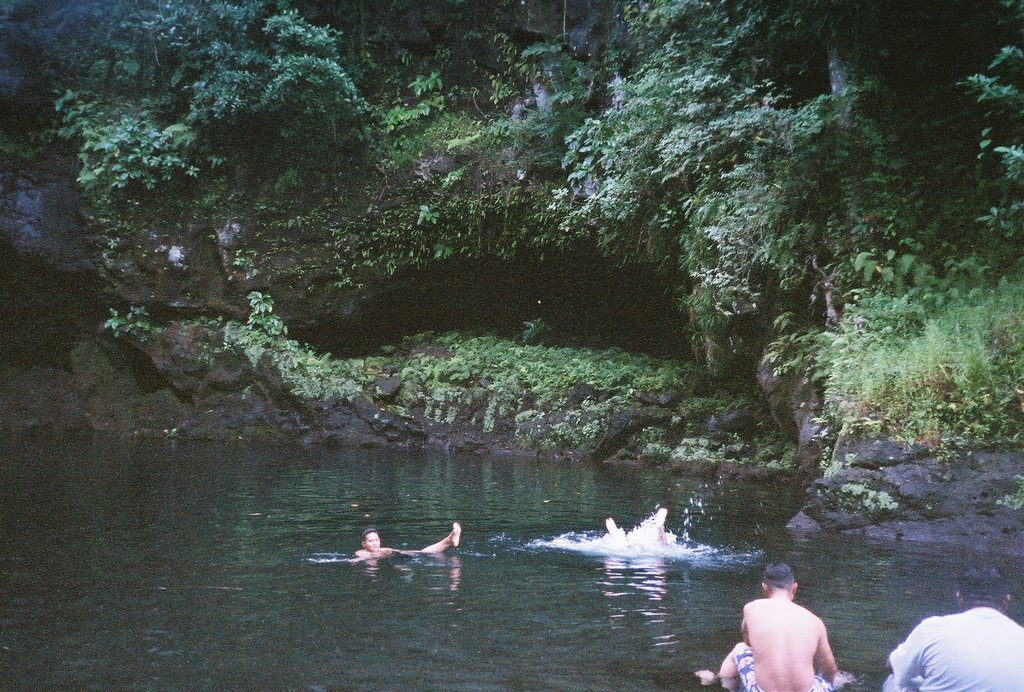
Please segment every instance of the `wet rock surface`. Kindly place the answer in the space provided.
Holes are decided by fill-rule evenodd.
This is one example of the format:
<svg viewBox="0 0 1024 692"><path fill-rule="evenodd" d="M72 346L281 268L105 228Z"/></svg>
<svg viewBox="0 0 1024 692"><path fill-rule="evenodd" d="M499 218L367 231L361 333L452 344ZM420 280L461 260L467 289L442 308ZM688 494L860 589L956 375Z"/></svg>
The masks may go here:
<svg viewBox="0 0 1024 692"><path fill-rule="evenodd" d="M836 458L843 463L837 470L813 482L808 490L808 503L790 525L792 529L802 531L826 530L861 534L880 539L966 544L1001 553L1024 554L1024 509L1014 509L1007 500L1019 490L1018 478L1024 476L1024 454L1012 449L961 450L939 456L927 448L880 438L858 442L842 440L836 445Z"/></svg>
<svg viewBox="0 0 1024 692"><path fill-rule="evenodd" d="M800 371L783 374L777 373L775 361L765 356L759 364L756 375L758 383L767 398L772 417L780 428L791 438L798 441L801 467L808 476L817 475L819 463L825 448L824 438L828 437L828 431L820 419L821 399L808 373Z"/></svg>

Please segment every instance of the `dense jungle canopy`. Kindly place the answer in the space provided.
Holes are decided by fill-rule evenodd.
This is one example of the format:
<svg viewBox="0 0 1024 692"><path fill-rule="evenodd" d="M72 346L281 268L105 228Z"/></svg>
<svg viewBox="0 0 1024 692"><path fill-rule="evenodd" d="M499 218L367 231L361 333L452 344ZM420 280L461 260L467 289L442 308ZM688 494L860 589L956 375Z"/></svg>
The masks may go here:
<svg viewBox="0 0 1024 692"><path fill-rule="evenodd" d="M584 258L600 267L619 267L642 284L646 300L621 306L620 315L662 302L677 319L659 340L715 377L749 379L766 352L779 373L807 370L840 414L905 438L1017 438L1024 402L1022 245L1024 241L1023 3L1013 0L859 2L855 0L432 0L428 1L134 0L72 3L60 25L27 25L44 37L48 96L32 108L5 113L1 144L6 156L25 155L59 141L76 151L93 230L107 256L115 256L156 223L183 227L217 217L259 229L259 242L233 253L234 268L267 277L266 291L251 299L257 325L276 329L272 269L260 263L271 249L317 244L316 266L329 268L337 291L359 291L374 277L473 269L483 275L511 271L529 275L504 297L513 301L546 258ZM597 337L572 328L566 306L539 313L522 337L590 345ZM294 323L291 334L336 351L355 346ZM30 17L44 2L4 2L9 18ZM449 288L471 302L474 285L456 282ZM465 329L483 321L482 310L467 311Z"/></svg>

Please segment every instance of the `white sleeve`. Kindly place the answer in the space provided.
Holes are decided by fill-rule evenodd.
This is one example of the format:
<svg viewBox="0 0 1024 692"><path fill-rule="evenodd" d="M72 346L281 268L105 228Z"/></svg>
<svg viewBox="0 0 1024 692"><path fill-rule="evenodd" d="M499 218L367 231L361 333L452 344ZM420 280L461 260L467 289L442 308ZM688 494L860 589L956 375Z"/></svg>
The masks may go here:
<svg viewBox="0 0 1024 692"><path fill-rule="evenodd" d="M924 675L922 658L927 641L927 637L923 630L924 623L920 623L910 634L889 656L889 664L893 672L894 681L898 689L917 689L915 678L920 680Z"/></svg>

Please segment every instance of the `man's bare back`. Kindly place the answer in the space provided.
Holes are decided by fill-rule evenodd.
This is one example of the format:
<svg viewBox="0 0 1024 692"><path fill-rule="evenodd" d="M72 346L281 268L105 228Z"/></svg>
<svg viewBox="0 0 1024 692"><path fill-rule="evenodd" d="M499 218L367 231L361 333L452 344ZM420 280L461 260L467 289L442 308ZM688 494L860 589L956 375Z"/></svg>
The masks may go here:
<svg viewBox="0 0 1024 692"><path fill-rule="evenodd" d="M784 590L775 590L771 596L750 602L744 607L743 624L744 639L754 652L757 683L765 692L803 690L811 690L817 669L830 681L835 675L836 667L823 622L807 609L794 603Z"/></svg>
<svg viewBox="0 0 1024 692"><path fill-rule="evenodd" d="M744 606L742 626L743 641L736 645L723 661L717 673L705 669L694 672L705 686L719 680L724 688L733 689L740 685L747 689L768 692L813 692L833 689L833 683L846 682L836 680L838 671L823 622L815 614L793 602L798 585L788 564L766 565L764 580L761 585L765 598L749 602Z"/></svg>

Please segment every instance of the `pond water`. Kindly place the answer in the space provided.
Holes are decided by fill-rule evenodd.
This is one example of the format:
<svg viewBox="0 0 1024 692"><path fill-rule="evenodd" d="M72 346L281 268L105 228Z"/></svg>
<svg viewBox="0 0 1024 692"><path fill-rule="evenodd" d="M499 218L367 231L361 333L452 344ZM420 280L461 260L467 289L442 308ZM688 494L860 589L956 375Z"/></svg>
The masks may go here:
<svg viewBox="0 0 1024 692"><path fill-rule="evenodd" d="M754 596L764 561L785 560L793 565L801 586L797 598L825 619L840 666L858 677L851 690L879 689L886 655L921 617L951 609L955 571L967 557L963 551L872 543L864 540L792 536L783 526L802 501L797 490L702 483L648 471L554 462L360 449L306 449L292 445L174 443L0 439L0 689L68 688L509 689L698 689L692 670L714 666L737 639L741 606ZM358 548L361 528L375 525L387 546L417 548L444 537L456 519L464 527L461 546L445 555L353 564L344 560ZM658 551L615 549L602 542L604 517L613 515L627 530L650 516L660 503L670 509L667 523L676 543ZM1019 593L1022 565L1004 563Z"/></svg>

